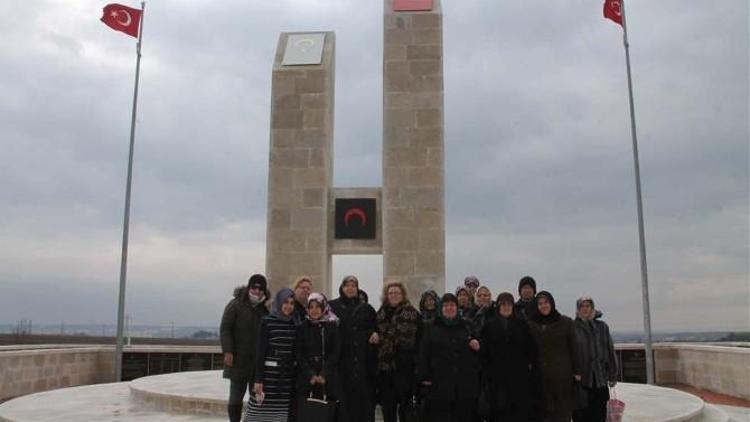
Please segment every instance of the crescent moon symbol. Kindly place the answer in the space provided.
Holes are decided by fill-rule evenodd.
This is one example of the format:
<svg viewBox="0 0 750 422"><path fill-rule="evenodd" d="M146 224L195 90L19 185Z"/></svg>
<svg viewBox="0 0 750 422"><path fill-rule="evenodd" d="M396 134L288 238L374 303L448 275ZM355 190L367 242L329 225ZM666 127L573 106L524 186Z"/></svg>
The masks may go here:
<svg viewBox="0 0 750 422"><path fill-rule="evenodd" d="M613 10L617 16L621 16L622 12L621 5L619 1L615 1L611 4L613 5Z"/></svg>
<svg viewBox="0 0 750 422"><path fill-rule="evenodd" d="M359 217L362 226L366 225L367 219L366 214L363 209L359 208L352 208L347 210L344 216L344 224L349 227L349 220L354 217Z"/></svg>
<svg viewBox="0 0 750 422"><path fill-rule="evenodd" d="M303 38L305 39L301 39L296 42L297 47L303 52L307 53L307 52L311 51L315 44L314 40L307 38Z"/></svg>
<svg viewBox="0 0 750 422"><path fill-rule="evenodd" d="M117 22L124 26L130 26L132 20L131 16L127 10L122 9L118 11L117 10L117 15L115 19L117 20ZM120 13L124 13L127 18L124 22L118 19L117 19L120 15Z"/></svg>

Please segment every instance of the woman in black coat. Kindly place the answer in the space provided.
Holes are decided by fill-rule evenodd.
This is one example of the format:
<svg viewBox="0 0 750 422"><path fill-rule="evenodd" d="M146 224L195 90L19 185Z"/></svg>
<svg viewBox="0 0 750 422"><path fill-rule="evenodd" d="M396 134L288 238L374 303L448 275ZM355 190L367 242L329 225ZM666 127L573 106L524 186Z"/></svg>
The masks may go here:
<svg viewBox="0 0 750 422"><path fill-rule="evenodd" d="M484 371L487 377L487 397L491 407L491 422L525 422L534 420L536 403L540 393L537 374L538 368L538 358L537 349L526 321L516 316L514 309L514 299L512 293L504 292L497 296L497 315L483 327L481 338L481 350Z"/></svg>
<svg viewBox="0 0 750 422"><path fill-rule="evenodd" d="M375 372L374 337L376 317L375 310L367 303L366 296L359 290L357 277L349 275L344 278L339 289L339 298L330 302L330 306L339 319L339 329L342 344L339 371L343 376L341 380L343 385L343 403L347 409L347 413L351 422L374 422L374 378Z"/></svg>
<svg viewBox="0 0 750 422"><path fill-rule="evenodd" d="M538 347L543 390L544 422L569 422L574 405L574 382L581 380L575 328L572 320L568 317L560 314L555 308L555 302L553 297L549 292L543 291L536 295L537 311L531 319L530 324L532 335Z"/></svg>
<svg viewBox="0 0 750 422"><path fill-rule="evenodd" d="M430 414L425 419L434 422L464 422L472 420L476 400L479 394L479 368L477 352L481 349L478 340L472 338L469 323L459 317L457 297L452 294L445 294L442 298L441 312L435 322L426 325L421 339L419 364L417 372L417 379L428 388L427 398Z"/></svg>
<svg viewBox="0 0 750 422"><path fill-rule="evenodd" d="M227 410L230 422L240 422L242 415L243 399L249 387L255 378L256 353L259 329L263 318L269 313L265 305L270 294L267 288L266 278L260 274L255 274L250 277L246 286L237 287L234 292L234 298L227 304L223 313L220 328L220 340L222 351L224 355L224 366L223 377L230 379L230 389Z"/></svg>
<svg viewBox="0 0 750 422"><path fill-rule="evenodd" d="M295 346L298 368L298 380L297 384L298 398L298 404L306 400L311 394L319 398L324 395L330 400L339 401L339 405L337 409L337 422L347 421L345 406L340 402L343 397L343 390L338 369L341 353L341 340L338 328L338 318L331 310L324 295L319 293L311 293L308 298L306 319L297 327L296 342Z"/></svg>

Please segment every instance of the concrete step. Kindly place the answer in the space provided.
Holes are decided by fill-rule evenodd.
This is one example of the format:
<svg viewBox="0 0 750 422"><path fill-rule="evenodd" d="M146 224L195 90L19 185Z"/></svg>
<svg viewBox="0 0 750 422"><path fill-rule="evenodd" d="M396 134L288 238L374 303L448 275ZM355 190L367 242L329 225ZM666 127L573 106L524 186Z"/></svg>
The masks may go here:
<svg viewBox="0 0 750 422"><path fill-rule="evenodd" d="M696 422L730 422L731 420L728 414L721 409L715 406L710 404L706 404L700 417Z"/></svg>

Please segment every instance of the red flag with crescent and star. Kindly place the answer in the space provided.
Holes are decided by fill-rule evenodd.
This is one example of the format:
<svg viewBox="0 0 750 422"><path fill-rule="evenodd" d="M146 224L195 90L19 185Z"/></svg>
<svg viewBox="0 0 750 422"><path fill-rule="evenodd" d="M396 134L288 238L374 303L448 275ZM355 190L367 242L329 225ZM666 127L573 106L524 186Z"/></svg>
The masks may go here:
<svg viewBox="0 0 750 422"><path fill-rule="evenodd" d="M133 8L119 4L108 4L103 9L103 14L101 21L111 28L137 38L140 25L142 10Z"/></svg>
<svg viewBox="0 0 750 422"><path fill-rule="evenodd" d="M621 26L623 25L622 20L622 11L621 0L605 0L603 11L604 17L609 19Z"/></svg>

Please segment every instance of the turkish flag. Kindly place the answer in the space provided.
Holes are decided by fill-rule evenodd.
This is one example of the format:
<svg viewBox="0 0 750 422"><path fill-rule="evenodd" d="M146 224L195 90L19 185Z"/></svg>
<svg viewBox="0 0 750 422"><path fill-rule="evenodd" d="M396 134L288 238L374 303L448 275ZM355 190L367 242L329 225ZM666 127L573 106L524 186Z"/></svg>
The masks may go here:
<svg viewBox="0 0 750 422"><path fill-rule="evenodd" d="M103 9L103 14L101 21L111 28L137 38L141 19L142 10L129 7L119 4L108 4Z"/></svg>
<svg viewBox="0 0 750 422"><path fill-rule="evenodd" d="M617 23L621 26L623 25L622 20L622 6L621 4L622 0L605 0L603 11L604 17L609 19Z"/></svg>

